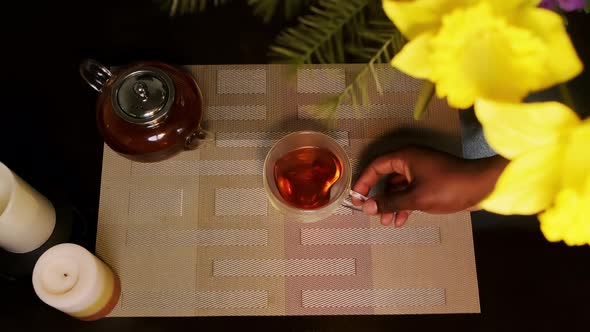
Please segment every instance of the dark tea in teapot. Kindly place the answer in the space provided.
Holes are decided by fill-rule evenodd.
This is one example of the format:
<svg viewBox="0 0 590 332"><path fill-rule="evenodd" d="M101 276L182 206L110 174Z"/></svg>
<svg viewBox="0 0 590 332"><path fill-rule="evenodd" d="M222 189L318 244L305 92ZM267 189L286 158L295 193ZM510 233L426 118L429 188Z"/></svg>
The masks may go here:
<svg viewBox="0 0 590 332"><path fill-rule="evenodd" d="M200 127L203 113L201 92L195 80L190 73L181 68L158 62L139 62L118 68L114 72L92 60L86 60L81 64L80 73L90 86L100 92L97 104L97 125L107 145L116 152L134 161L151 162L164 160L182 151L197 148L200 142L212 137Z"/></svg>

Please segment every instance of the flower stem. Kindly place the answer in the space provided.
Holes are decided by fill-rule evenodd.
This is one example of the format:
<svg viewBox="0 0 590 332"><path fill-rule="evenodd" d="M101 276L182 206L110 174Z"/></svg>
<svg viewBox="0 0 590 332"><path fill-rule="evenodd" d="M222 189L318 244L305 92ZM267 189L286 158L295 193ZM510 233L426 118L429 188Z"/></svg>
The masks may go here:
<svg viewBox="0 0 590 332"><path fill-rule="evenodd" d="M414 112L414 120L421 120L424 115L431 100L434 94L435 88L435 84L429 81L425 81L422 87L415 105Z"/></svg>

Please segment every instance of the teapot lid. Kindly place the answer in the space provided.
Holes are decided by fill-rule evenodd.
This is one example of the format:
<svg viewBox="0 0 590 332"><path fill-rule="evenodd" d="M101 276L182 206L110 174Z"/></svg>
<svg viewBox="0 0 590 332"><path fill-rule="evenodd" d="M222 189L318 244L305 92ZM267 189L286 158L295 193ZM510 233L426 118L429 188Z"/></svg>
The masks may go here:
<svg viewBox="0 0 590 332"><path fill-rule="evenodd" d="M175 89L173 81L167 73L157 68L151 67L142 67L122 74L114 84L114 91L112 94L112 104L116 113L125 120L132 123L141 124L153 124L167 114L174 100Z"/></svg>

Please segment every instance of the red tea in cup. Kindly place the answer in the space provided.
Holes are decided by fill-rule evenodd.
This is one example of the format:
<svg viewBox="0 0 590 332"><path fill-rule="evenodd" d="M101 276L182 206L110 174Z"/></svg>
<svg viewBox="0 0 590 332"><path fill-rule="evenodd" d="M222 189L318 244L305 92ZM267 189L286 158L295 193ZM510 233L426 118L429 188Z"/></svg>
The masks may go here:
<svg viewBox="0 0 590 332"><path fill-rule="evenodd" d="M328 149L316 147L302 147L289 152L277 160L274 166L274 176L278 190L282 198L291 206L302 209L314 209L319 208L329 203L330 199L330 190L332 186L340 177L342 173L342 164L338 158Z"/></svg>

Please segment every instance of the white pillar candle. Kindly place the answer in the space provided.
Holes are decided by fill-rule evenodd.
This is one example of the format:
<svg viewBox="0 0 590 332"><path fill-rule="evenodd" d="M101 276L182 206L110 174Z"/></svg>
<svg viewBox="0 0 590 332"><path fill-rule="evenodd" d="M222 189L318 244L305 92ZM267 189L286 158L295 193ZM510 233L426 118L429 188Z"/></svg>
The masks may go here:
<svg viewBox="0 0 590 332"><path fill-rule="evenodd" d="M0 246L8 251L16 253L24 253L32 251L38 248L49 239L55 226L56 218L55 210L50 201L15 174L10 169L0 162Z"/></svg>
<svg viewBox="0 0 590 332"><path fill-rule="evenodd" d="M99 319L109 314L118 302L120 294L120 286L119 279L107 265L87 250L79 245L68 243L64 243L55 246L47 250L38 260L33 271L32 281L35 292L43 302L65 313L82 320L94 320Z"/></svg>

